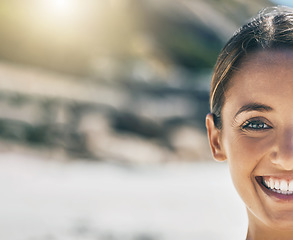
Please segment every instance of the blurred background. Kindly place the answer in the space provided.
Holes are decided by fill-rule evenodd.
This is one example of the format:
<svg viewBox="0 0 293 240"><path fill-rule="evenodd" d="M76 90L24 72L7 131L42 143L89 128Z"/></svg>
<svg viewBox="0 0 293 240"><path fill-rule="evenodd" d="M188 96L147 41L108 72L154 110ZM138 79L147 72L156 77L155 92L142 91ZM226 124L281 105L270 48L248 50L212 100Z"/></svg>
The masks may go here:
<svg viewBox="0 0 293 240"><path fill-rule="evenodd" d="M0 207L0 238L8 240L75 239L121 240L226 239L244 238L246 230L245 210L233 188L226 164L214 163L210 154L204 123L205 116L209 111L209 85L214 64L220 50L236 29L263 8L277 4L289 4L291 1L245 0L47 0L1 0L0 5L0 177L1 202Z"/></svg>

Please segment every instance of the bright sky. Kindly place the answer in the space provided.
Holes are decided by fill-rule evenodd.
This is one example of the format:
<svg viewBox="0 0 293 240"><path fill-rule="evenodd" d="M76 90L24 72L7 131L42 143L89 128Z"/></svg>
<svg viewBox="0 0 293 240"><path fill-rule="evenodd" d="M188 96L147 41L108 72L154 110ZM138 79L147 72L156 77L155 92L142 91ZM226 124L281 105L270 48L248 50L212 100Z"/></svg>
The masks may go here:
<svg viewBox="0 0 293 240"><path fill-rule="evenodd" d="M271 1L279 5L283 5L291 7L293 7L293 1L291 0L273 0Z"/></svg>

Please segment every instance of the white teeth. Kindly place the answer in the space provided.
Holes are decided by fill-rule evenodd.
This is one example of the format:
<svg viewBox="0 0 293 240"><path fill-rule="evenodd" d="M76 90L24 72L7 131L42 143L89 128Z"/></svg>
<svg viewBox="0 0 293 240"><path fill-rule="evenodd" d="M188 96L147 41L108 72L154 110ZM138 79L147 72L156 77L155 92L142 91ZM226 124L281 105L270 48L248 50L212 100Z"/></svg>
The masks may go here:
<svg viewBox="0 0 293 240"><path fill-rule="evenodd" d="M289 183L289 191L293 191L293 181L292 179Z"/></svg>
<svg viewBox="0 0 293 240"><path fill-rule="evenodd" d="M283 191L288 191L288 184L286 180L281 180L280 183L280 190Z"/></svg>
<svg viewBox="0 0 293 240"><path fill-rule="evenodd" d="M275 192L287 195L289 194L293 194L293 180L288 181L284 179L282 179L282 180L269 177L270 178L266 177L267 178L263 178L263 182L265 186Z"/></svg>
<svg viewBox="0 0 293 240"><path fill-rule="evenodd" d="M271 177L269 180L269 186L268 187L272 189L276 188L275 187L275 184L273 179Z"/></svg>
<svg viewBox="0 0 293 240"><path fill-rule="evenodd" d="M280 182L277 180L276 179L274 188L277 190L281 189L280 188Z"/></svg>
<svg viewBox="0 0 293 240"><path fill-rule="evenodd" d="M265 185L270 188L270 182L266 180L263 181L265 181Z"/></svg>

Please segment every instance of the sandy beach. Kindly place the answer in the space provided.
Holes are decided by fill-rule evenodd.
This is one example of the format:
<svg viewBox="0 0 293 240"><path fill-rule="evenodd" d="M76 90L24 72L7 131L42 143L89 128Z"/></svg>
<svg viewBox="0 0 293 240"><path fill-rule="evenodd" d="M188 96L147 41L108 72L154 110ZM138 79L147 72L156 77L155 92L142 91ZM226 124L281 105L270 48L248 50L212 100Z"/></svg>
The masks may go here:
<svg viewBox="0 0 293 240"><path fill-rule="evenodd" d="M10 153L0 155L0 189L1 193L0 216L0 238L8 240L41 240L45 239L76 240L90 240L94 239L105 240L172 240L178 239L185 240L211 240L244 239L247 225L246 214L244 207L233 187L231 182L227 165L210 161L197 163L178 163L135 167L103 163L83 161L62 162L51 159L42 159Z"/></svg>

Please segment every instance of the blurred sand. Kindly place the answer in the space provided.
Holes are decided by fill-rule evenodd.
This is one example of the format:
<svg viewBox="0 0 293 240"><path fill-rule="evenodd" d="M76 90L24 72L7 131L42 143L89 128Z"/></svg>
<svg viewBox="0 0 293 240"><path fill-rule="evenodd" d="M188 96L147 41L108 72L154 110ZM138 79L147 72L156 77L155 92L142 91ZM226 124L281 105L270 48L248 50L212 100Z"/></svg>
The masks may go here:
<svg viewBox="0 0 293 240"><path fill-rule="evenodd" d="M104 240L176 240L211 240L244 239L247 225L245 210L231 183L227 165L215 162L156 165L138 167L83 161L57 161L7 153L0 156L0 189L1 193L0 216L0 239L11 240L23 240L27 239L36 240L47 239L74 240L78 239L89 240L95 239Z"/></svg>

